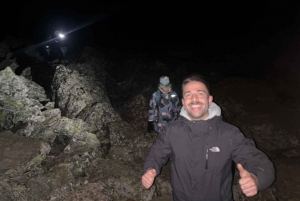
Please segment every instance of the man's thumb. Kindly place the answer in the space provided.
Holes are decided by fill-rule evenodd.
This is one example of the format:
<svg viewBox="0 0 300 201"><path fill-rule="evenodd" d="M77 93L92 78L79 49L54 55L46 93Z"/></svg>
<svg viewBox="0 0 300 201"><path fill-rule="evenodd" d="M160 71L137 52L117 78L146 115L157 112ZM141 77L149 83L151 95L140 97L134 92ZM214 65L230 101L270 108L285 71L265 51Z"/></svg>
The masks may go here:
<svg viewBox="0 0 300 201"><path fill-rule="evenodd" d="M241 178L242 177L246 176L248 172L247 173L247 169L246 171L241 164L237 164L237 169L239 170L240 174Z"/></svg>
<svg viewBox="0 0 300 201"><path fill-rule="evenodd" d="M154 169L150 169L149 172L151 175L151 176L155 177L156 175L156 170Z"/></svg>

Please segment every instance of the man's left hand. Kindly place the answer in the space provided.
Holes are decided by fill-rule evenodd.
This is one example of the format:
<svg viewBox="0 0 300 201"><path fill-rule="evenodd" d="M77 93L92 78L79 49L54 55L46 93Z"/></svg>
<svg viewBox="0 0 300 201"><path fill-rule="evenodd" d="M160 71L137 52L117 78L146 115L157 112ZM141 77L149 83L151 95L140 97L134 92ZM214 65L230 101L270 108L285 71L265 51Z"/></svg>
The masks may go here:
<svg viewBox="0 0 300 201"><path fill-rule="evenodd" d="M258 192L258 186L256 178L245 169L243 167L241 164L237 164L237 168L239 171L241 179L239 181L240 186L244 194L248 197L250 197L256 195Z"/></svg>

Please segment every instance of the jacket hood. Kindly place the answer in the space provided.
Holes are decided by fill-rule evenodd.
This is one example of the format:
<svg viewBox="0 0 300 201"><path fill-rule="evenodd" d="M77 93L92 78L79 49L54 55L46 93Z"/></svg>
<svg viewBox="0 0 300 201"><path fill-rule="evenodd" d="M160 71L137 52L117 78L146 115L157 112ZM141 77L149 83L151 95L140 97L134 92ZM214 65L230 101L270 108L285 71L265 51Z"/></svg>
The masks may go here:
<svg viewBox="0 0 300 201"><path fill-rule="evenodd" d="M221 109L216 103L212 102L208 109L209 114L207 118L204 120L207 120L213 118L215 116L221 116ZM184 117L189 120L191 120L186 111L185 112L183 105L181 108L180 115Z"/></svg>

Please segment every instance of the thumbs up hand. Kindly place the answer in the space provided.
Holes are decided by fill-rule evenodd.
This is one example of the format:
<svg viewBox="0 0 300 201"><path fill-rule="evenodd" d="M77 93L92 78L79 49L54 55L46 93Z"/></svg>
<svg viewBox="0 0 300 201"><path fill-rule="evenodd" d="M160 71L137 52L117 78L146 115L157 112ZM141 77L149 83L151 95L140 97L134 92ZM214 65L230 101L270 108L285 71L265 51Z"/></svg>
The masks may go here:
<svg viewBox="0 0 300 201"><path fill-rule="evenodd" d="M258 185L256 177L253 174L249 173L246 169L245 170L241 164L237 164L237 169L239 170L240 176L241 177L239 181L239 183L243 193L248 197L250 197L256 195L258 192Z"/></svg>
<svg viewBox="0 0 300 201"><path fill-rule="evenodd" d="M142 177L142 181L141 179L143 186L147 189L149 189L151 187L154 182L154 180L156 175L156 171L155 169L152 169L148 170Z"/></svg>

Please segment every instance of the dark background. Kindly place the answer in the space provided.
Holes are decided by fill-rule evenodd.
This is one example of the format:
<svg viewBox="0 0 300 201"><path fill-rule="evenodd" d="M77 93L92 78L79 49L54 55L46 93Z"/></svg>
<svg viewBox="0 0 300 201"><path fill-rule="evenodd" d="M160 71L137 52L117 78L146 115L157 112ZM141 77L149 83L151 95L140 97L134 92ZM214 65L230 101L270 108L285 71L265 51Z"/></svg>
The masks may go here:
<svg viewBox="0 0 300 201"><path fill-rule="evenodd" d="M268 43L271 38L288 27L299 25L298 20L299 5L298 1L243 1L235 2L225 1L215 2L215 1L191 3L184 2L176 3L164 3L157 1L126 3L115 1L104 2L87 0L79 2L69 1L39 1L34 0L18 3L8 2L5 7L10 12L2 13L2 27L1 36L10 35L35 42L44 40L47 35L58 29L69 31L71 35L79 35L75 42L92 43L99 46L128 46L132 47L137 46L153 46L157 45L193 48L199 48L205 44L212 41L239 40L264 43Z"/></svg>
<svg viewBox="0 0 300 201"><path fill-rule="evenodd" d="M19 3L8 2L4 8L10 13L1 12L2 24L1 38L10 35L25 41L26 47L46 41L57 29L68 33L65 41L68 45L68 50L81 49L85 46L91 46L102 50L106 48L118 48L127 51L145 52L154 54L158 57L168 51L192 51L195 57L202 58L207 62L226 60L224 55L235 55L240 58L245 54L249 54L250 49L259 50L262 46L264 54L259 57L255 56L256 62L262 65L267 65L284 53L292 38L298 36L300 24L299 11L300 5L299 1L221 1L166 3L159 1L148 1L129 2L111 1L106 2L88 0L82 1L42 1L32 0Z"/></svg>

